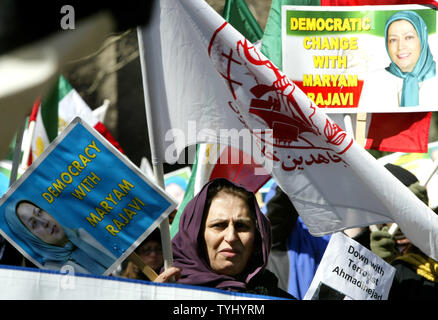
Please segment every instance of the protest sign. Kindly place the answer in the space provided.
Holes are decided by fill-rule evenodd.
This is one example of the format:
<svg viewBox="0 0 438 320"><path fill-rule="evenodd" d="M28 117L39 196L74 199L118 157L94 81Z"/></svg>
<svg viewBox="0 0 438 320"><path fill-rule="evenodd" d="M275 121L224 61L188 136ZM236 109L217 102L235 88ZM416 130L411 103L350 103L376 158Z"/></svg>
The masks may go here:
<svg viewBox="0 0 438 320"><path fill-rule="evenodd" d="M0 200L0 232L8 240L27 258L40 268L58 270L65 265L72 265L76 272L100 274L109 274L143 241L176 206L174 200L148 178L132 163L96 131L79 118L75 118L69 125L50 145L46 150L12 186Z"/></svg>
<svg viewBox="0 0 438 320"><path fill-rule="evenodd" d="M282 6L282 51L283 71L296 84L321 108L328 113L414 112L438 110L438 103L433 94L438 84L438 78L435 74L435 60L438 55L438 44L436 30L436 11L425 6L415 5L389 6L326 7L312 6ZM385 30L388 21L388 29L398 27L393 21L394 17L398 20L409 21L414 34L417 40L416 57L413 61L414 70L404 65L408 59L405 52L394 52L391 47L391 36L387 39ZM404 81L408 74L416 78L416 82L404 92ZM399 108L399 106L417 106L414 108ZM431 70L422 74L420 68ZM396 12L401 16L393 16ZM427 26L425 32L423 26Z"/></svg>
<svg viewBox="0 0 438 320"><path fill-rule="evenodd" d="M184 199L184 197L191 175L191 167L185 167L180 169L170 172L164 175L165 187L166 192L173 197L177 204L176 210L179 210L180 206ZM173 212L169 217L169 223L173 223L176 213L177 212Z"/></svg>
<svg viewBox="0 0 438 320"><path fill-rule="evenodd" d="M312 282L303 300L345 300L349 299L358 300L386 300L388 296L395 272L395 268L390 265L354 240L340 232L333 234Z"/></svg>
<svg viewBox="0 0 438 320"><path fill-rule="evenodd" d="M216 305L218 300L263 300L274 299L274 297L246 293L230 292L213 288L178 284L149 282L112 276L81 275L73 273L67 268L61 271L49 271L32 268L25 268L6 266L0 266L0 300L80 300L84 301L95 300L144 300L153 300L155 304L159 300L214 300Z"/></svg>

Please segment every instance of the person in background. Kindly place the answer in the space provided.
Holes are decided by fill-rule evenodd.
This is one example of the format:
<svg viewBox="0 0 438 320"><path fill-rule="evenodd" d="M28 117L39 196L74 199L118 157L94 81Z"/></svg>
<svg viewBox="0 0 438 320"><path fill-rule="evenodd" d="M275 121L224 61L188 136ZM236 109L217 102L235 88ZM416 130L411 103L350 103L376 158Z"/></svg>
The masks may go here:
<svg viewBox="0 0 438 320"><path fill-rule="evenodd" d="M158 274L163 266L163 258L161 242L160 232L157 227L134 251L142 260ZM147 276L131 261L125 260L122 264L122 270L120 276L126 278L144 280L149 280Z"/></svg>
<svg viewBox="0 0 438 320"><path fill-rule="evenodd" d="M5 265L21 266L25 263L24 258L17 249L13 246L5 239L1 236L0 237L0 264Z"/></svg>
<svg viewBox="0 0 438 320"><path fill-rule="evenodd" d="M408 240L405 244L405 248L402 254L399 255L392 260L391 264L396 270L393 282L389 293L388 300L404 300L408 299L423 300L438 300L438 262L425 254ZM396 241L393 239L393 245L396 246Z"/></svg>
<svg viewBox="0 0 438 320"><path fill-rule="evenodd" d="M270 221L272 230L272 248L267 268L275 274L279 279L279 285L282 289L287 291L298 299L303 299L312 281L330 239L330 235L318 237L312 236L303 222L289 198L275 182L265 197L266 206L262 210L266 215Z"/></svg>

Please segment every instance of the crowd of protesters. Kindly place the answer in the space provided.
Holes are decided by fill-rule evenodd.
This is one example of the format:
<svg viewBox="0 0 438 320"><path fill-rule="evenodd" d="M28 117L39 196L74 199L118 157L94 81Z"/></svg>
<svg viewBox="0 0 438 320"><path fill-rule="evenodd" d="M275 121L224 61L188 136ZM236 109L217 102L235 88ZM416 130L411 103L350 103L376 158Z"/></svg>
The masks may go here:
<svg viewBox="0 0 438 320"><path fill-rule="evenodd" d="M159 228L150 234L134 251L158 276L153 281L160 282L176 281L177 283L210 287L230 291L252 293L288 299L302 299L310 285L323 256L331 236L313 237L302 221L288 196L274 183L265 198L265 203L261 209L254 193L228 180L221 178L210 181L186 204L179 221L179 231L172 240L173 266L165 270L164 265ZM391 224L345 230L344 233L393 266L397 270L387 299L438 299L438 262L427 256L404 236L402 230L389 234ZM388 164L386 168L424 202L428 204L427 191L413 174L399 166ZM3 239L0 264L35 267L30 261L25 258L8 242ZM126 259L112 276L151 281L132 260Z"/></svg>

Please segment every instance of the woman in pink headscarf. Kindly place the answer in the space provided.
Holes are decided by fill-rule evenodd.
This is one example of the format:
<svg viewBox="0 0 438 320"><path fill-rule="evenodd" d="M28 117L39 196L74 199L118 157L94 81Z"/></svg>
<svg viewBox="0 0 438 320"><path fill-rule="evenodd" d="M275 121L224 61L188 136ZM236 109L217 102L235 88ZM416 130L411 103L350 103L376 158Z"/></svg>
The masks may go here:
<svg viewBox="0 0 438 320"><path fill-rule="evenodd" d="M265 268L267 263L271 245L271 236L270 223L260 210L253 193L225 179L220 178L207 183L199 193L188 203L183 212L180 220L179 231L175 236L172 242L174 259L174 266L181 271L178 283L211 287L230 291L252 293L294 299L294 297L278 287L278 280L275 275Z"/></svg>

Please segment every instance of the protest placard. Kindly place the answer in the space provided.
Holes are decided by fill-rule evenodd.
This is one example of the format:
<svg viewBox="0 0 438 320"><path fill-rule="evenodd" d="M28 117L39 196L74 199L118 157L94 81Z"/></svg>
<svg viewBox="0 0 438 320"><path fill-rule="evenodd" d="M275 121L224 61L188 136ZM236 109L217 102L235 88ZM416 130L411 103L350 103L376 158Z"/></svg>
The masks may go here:
<svg viewBox="0 0 438 320"><path fill-rule="evenodd" d="M0 196L4 194L8 189L10 184L10 180L12 169L12 161L10 160L4 160L0 161ZM18 177L25 171L21 168L18 168L17 171L17 175Z"/></svg>
<svg viewBox="0 0 438 320"><path fill-rule="evenodd" d="M279 299L273 297L248 293L230 292L214 288L177 284L147 282L142 280L123 278L112 276L83 275L70 272L67 268L61 271L49 271L33 268L27 268L8 266L0 266L0 300L79 300L83 301L106 300L116 301L125 300L142 300L142 306L148 300L153 300L152 308L157 308L157 300L171 300L175 301L184 300L213 300L217 309L217 301L228 300L265 300ZM111 311L119 308L114 307Z"/></svg>
<svg viewBox="0 0 438 320"><path fill-rule="evenodd" d="M190 179L191 175L191 167L185 167L171 172L169 172L164 175L165 189L167 193L174 197L178 204L182 202L184 195L186 189Z"/></svg>
<svg viewBox="0 0 438 320"><path fill-rule="evenodd" d="M357 242L342 233L338 232L333 234L310 286L303 300L345 300L349 299L358 300L386 300L395 274L395 268L370 251Z"/></svg>
<svg viewBox="0 0 438 320"><path fill-rule="evenodd" d="M46 150L11 187L0 200L0 232L9 241L27 258L40 268L58 270L65 265L72 265L76 272L99 274L110 274L175 208L176 204L172 198L142 173L133 163L110 144L105 138L79 118L75 118L69 125L50 145Z"/></svg>
<svg viewBox="0 0 438 320"><path fill-rule="evenodd" d="M413 5L391 6L324 7L314 6L282 6L282 50L283 72L321 108L328 113L412 112L429 111L438 111L438 103L433 94L438 84L438 78L435 74L435 60L438 55L438 44L436 30L436 11L425 6ZM399 25L408 22L415 42L415 49L393 49L392 43L406 41L405 37L399 37ZM400 108L400 106L417 106L414 108Z"/></svg>

